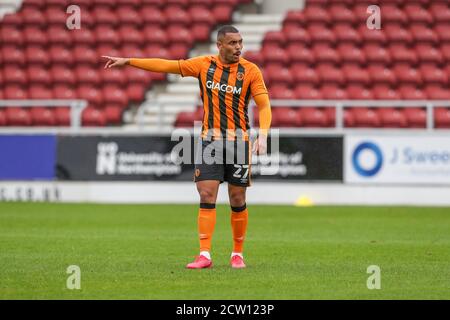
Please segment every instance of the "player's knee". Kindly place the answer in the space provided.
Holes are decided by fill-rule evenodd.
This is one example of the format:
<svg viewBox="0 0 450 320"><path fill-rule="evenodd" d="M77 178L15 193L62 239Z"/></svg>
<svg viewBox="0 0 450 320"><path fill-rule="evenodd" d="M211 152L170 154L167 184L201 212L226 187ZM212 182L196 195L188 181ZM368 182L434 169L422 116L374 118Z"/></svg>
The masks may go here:
<svg viewBox="0 0 450 320"><path fill-rule="evenodd" d="M245 193L239 192L233 192L229 194L230 200L230 205L233 207L241 207L246 204L245 203L246 199L245 198Z"/></svg>
<svg viewBox="0 0 450 320"><path fill-rule="evenodd" d="M214 190L206 189L200 189L199 192L200 198L200 202L203 203L215 203L216 199L215 200L215 195L213 191Z"/></svg>

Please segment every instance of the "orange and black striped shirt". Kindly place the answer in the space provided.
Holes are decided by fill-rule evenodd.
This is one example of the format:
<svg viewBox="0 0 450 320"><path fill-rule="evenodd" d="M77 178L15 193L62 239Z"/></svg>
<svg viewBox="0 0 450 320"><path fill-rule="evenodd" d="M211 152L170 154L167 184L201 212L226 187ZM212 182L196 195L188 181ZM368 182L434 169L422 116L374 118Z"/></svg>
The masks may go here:
<svg viewBox="0 0 450 320"><path fill-rule="evenodd" d="M203 102L204 112L202 131L202 138L235 138L241 132L246 141L248 138L249 121L248 112L248 105L251 97L268 93L261 72L257 66L244 58L240 58L239 61L233 64L223 64L220 60L218 56L201 56L185 60L179 60L180 73L183 77L190 76L198 78L199 82L201 97Z"/></svg>

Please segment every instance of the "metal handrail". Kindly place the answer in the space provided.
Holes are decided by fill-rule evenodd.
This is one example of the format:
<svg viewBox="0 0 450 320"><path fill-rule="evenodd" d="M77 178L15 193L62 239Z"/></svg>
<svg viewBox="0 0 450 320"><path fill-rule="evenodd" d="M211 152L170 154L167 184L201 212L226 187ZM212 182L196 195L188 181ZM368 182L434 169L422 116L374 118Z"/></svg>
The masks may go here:
<svg viewBox="0 0 450 320"><path fill-rule="evenodd" d="M72 129L77 130L81 127L81 115L83 110L87 107L88 103L86 100L66 100L62 99L58 100L47 100L43 99L23 100L12 99L10 100L0 100L0 108L3 107L52 107L69 106L71 109L71 125Z"/></svg>

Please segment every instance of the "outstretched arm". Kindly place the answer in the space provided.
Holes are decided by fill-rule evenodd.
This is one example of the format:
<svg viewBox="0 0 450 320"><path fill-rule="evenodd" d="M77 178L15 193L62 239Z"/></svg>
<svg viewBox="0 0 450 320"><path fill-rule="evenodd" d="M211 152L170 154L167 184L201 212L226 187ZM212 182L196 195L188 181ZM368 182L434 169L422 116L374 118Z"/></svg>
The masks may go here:
<svg viewBox="0 0 450 320"><path fill-rule="evenodd" d="M255 102L258 108L259 116L259 126L260 128L258 138L253 147L253 153L261 154L265 154L267 151L267 138L271 123L272 116L271 112L271 108L268 94L260 94L254 97Z"/></svg>
<svg viewBox="0 0 450 320"><path fill-rule="evenodd" d="M154 72L181 74L179 62L178 60L170 60L155 58L142 59L132 58L123 58L119 57L101 56L108 60L104 68L121 67L127 65L129 65L146 70Z"/></svg>

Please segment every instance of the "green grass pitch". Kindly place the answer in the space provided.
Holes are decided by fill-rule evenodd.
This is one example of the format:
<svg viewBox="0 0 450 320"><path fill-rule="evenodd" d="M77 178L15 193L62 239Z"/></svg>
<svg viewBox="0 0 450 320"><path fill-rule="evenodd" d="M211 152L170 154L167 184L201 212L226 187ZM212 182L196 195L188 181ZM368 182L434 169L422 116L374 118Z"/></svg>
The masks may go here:
<svg viewBox="0 0 450 320"><path fill-rule="evenodd" d="M0 299L297 299L450 299L450 208L380 207L337 207L249 206L249 225L245 249L247 269L233 271L229 266L229 257L232 246L229 206L219 205L212 251L214 267L208 270L188 270L184 268L197 252L197 205L123 205L0 203ZM78 265L81 270L81 290L69 290L66 286L68 265ZM368 290L366 282L369 276L366 269L371 265L378 265L381 270L381 289Z"/></svg>

